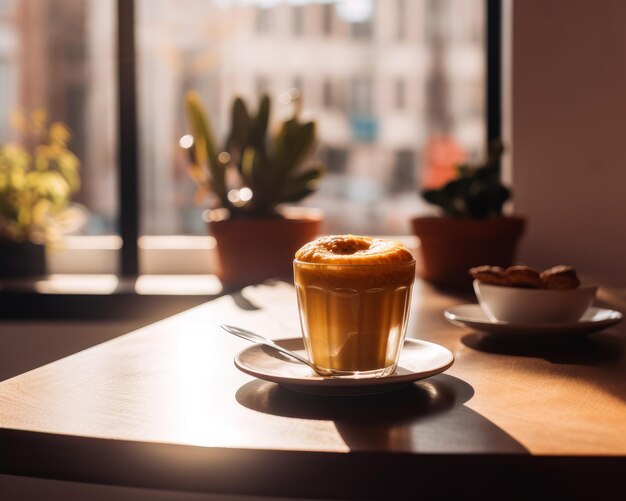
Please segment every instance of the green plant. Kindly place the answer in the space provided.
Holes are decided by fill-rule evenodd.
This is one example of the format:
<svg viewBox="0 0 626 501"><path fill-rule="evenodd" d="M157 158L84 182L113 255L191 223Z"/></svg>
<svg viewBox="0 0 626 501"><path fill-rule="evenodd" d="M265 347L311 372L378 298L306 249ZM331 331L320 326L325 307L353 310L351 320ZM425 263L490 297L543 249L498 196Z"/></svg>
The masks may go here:
<svg viewBox="0 0 626 501"><path fill-rule="evenodd" d="M298 201L315 191L317 181L324 172L324 167L319 164L303 167L312 154L316 140L315 122L301 122L298 117L299 107L297 102L292 117L279 124L278 132L274 136L268 133L268 125L271 108L269 96L261 96L256 114L251 114L243 100L237 97L232 104L231 128L224 146L218 149L210 123L199 95L191 90L186 96L186 111L194 140L188 149L191 162L190 174L199 186L197 201L203 200L207 194L213 194L217 201L216 205L229 210L231 217L276 217L278 204Z"/></svg>
<svg viewBox="0 0 626 501"><path fill-rule="evenodd" d="M80 185L79 171L80 163L78 159L68 148L71 133L65 124L56 121L48 126L46 114L40 110L34 112L28 117L20 113L13 115L13 125L21 135L24 144L8 143L0 146L0 238L16 241L31 241L43 242L53 238L58 227L57 222L67 216L71 195L79 189Z"/></svg>
<svg viewBox="0 0 626 501"><path fill-rule="evenodd" d="M421 195L428 202L442 208L447 217L478 219L502 215L503 205L511 195L511 191L500 182L500 160L503 150L502 144L498 142L490 143L487 160L483 164L458 166L458 177L448 183L439 189L424 190Z"/></svg>

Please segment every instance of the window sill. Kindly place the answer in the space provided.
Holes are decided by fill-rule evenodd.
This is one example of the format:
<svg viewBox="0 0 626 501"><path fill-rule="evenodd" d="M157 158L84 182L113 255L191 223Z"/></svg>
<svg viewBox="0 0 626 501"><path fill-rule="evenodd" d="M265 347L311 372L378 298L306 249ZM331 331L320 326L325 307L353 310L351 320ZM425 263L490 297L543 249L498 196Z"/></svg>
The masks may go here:
<svg viewBox="0 0 626 501"><path fill-rule="evenodd" d="M223 288L219 280L212 272L215 268L215 240L208 236L141 236L139 243L142 274L136 278L122 278L117 275L118 255L122 240L116 236L80 237L65 237L57 248L51 249L47 256L47 264L50 275L41 278L0 281L0 318L23 319L144 319L157 320L231 292ZM411 236L390 237L403 243L412 250L417 249L417 239Z"/></svg>
<svg viewBox="0 0 626 501"><path fill-rule="evenodd" d="M100 319L104 320L135 319L155 321L185 310L213 299L228 292L214 275L143 275L133 279L121 278L111 274L78 274L62 275L58 274L36 279L25 279L7 280L0 282L0 318L9 319Z"/></svg>
<svg viewBox="0 0 626 501"><path fill-rule="evenodd" d="M177 236L141 236L138 241L140 268L141 275L211 275L215 271L216 256L215 252L216 242L212 236ZM50 250L47 256L47 268L50 274L86 274L111 275L114 279L118 269L118 257L122 242L119 236L75 236L65 237L57 247ZM385 238L390 238L401 242L413 251L417 248L417 239L413 236L390 236Z"/></svg>
<svg viewBox="0 0 626 501"><path fill-rule="evenodd" d="M215 238L208 236L142 236L138 241L140 267L142 274L153 275L210 275L215 269ZM47 268L50 274L101 274L116 275L118 268L119 254L122 244L121 237L114 235L105 236L67 236L55 247L50 249L47 255Z"/></svg>

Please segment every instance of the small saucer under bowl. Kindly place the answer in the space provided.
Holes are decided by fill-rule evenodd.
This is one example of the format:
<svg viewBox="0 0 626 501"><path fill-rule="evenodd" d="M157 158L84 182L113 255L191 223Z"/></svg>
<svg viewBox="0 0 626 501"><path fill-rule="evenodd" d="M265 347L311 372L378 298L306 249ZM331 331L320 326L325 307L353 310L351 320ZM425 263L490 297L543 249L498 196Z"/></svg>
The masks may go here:
<svg viewBox="0 0 626 501"><path fill-rule="evenodd" d="M263 380L274 382L288 389L303 393L334 396L354 396L378 394L395 390L413 382L433 376L446 370L453 364L454 356L447 348L434 343L415 339L405 339L396 371L388 376L354 379L323 377L313 372L311 368L260 344L256 344L245 349L236 356L234 361L237 368L245 373ZM292 338L274 341L289 350L306 355L304 344L302 338Z"/></svg>
<svg viewBox="0 0 626 501"><path fill-rule="evenodd" d="M609 309L590 306L578 321L555 323L519 323L495 321L490 320L479 304L466 304L448 308L444 313L445 318L453 324L463 327L467 327L484 333L492 337L514 340L550 340L582 336L605 329L618 323L622 320L622 313Z"/></svg>

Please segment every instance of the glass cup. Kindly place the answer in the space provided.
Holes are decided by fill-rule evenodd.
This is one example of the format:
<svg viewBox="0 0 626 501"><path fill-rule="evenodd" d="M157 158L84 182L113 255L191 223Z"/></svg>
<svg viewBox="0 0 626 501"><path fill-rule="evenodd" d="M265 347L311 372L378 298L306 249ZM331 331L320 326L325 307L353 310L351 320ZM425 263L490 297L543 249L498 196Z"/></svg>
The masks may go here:
<svg viewBox="0 0 626 501"><path fill-rule="evenodd" d="M406 333L412 289L415 276L415 262L359 264L333 264L311 263L294 260L294 273L302 332L309 359L319 373L327 376L351 378L387 376L395 371Z"/></svg>

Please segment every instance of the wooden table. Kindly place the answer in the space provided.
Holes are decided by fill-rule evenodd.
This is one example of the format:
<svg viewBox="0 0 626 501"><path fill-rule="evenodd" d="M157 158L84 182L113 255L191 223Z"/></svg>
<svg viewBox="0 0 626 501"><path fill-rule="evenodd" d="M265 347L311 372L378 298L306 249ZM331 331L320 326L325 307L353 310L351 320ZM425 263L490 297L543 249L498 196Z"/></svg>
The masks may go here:
<svg viewBox="0 0 626 501"><path fill-rule="evenodd" d="M326 498L397 498L403 495L474 493L498 488L505 499L546 492L562 495L602 494L624 483L626 444L626 373L621 355L624 326L593 336L587 341L554 345L541 343L518 345L491 341L448 324L441 315L444 308L464 300L416 283L409 335L443 344L453 351L457 360L448 372L387 395L349 399L303 396L242 374L233 366L233 356L247 343L219 332L218 323L233 323L276 338L299 335L294 289L286 284L257 286L213 301L40 368L0 383L0 472L88 482L207 492ZM603 297L623 303L626 296L620 291Z"/></svg>

